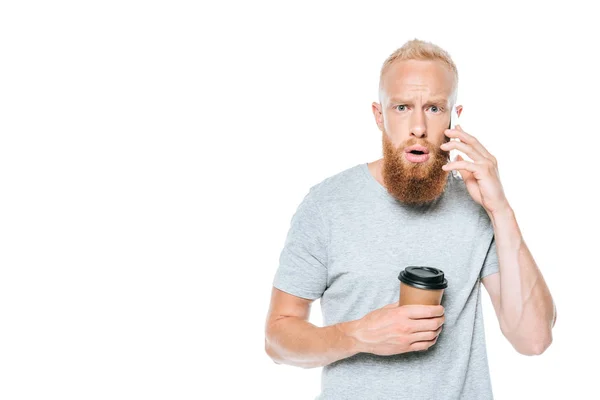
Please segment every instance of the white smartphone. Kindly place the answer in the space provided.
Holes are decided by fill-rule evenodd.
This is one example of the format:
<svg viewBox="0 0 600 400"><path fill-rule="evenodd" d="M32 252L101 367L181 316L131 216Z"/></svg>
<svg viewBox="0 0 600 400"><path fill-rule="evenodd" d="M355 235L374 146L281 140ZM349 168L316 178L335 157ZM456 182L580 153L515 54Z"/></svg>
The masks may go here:
<svg viewBox="0 0 600 400"><path fill-rule="evenodd" d="M449 157L450 157L450 162L456 161L456 157L459 153L464 160L472 162L472 160L463 152L459 150L455 149L451 149ZM455 106L451 110L450 130L455 128L459 121L458 122L459 117ZM458 177L463 179L458 170L453 170L453 173ZM454 137L449 140L452 141L456 141L460 142L460 139Z"/></svg>

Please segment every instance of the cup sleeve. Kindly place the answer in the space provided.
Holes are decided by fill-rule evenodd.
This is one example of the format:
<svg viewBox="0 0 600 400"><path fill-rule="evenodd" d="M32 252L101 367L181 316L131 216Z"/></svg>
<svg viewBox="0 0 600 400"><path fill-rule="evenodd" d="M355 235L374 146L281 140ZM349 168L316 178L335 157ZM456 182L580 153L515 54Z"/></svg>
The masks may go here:
<svg viewBox="0 0 600 400"><path fill-rule="evenodd" d="M274 287L298 297L314 300L322 296L326 288L327 282L327 258L328 234L319 208L314 197L314 190L311 189L299 205L292 218L283 248L280 254L279 263L273 282Z"/></svg>
<svg viewBox="0 0 600 400"><path fill-rule="evenodd" d="M499 265L497 255L495 239L495 234L492 239L485 258L480 274L480 278L484 278L486 276L499 272Z"/></svg>

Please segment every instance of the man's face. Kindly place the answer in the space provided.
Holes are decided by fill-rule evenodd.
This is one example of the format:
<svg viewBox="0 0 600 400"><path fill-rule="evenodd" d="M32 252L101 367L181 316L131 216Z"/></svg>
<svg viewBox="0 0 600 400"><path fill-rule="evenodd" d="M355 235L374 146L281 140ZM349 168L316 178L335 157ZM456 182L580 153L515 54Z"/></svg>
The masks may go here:
<svg viewBox="0 0 600 400"><path fill-rule="evenodd" d="M391 195L406 204L422 204L431 202L440 196L445 188L449 172L441 168L449 160L449 151L440 150L441 144L450 140L444 133L450 122L450 101L454 76L441 62L432 61L408 60L393 63L382 78L383 90L381 96L381 104L373 103L373 109L377 123L382 132L383 157L382 175L386 188ZM420 157L409 153L409 147L414 145L422 146L427 154Z"/></svg>

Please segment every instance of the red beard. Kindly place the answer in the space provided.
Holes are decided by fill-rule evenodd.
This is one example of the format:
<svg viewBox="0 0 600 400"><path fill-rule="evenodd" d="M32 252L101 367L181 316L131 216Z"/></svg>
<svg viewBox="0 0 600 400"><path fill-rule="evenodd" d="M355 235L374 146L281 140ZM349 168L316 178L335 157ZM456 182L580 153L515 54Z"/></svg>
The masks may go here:
<svg viewBox="0 0 600 400"><path fill-rule="evenodd" d="M396 149L383 131L383 157L382 176L387 191L398 200L404 203L414 205L423 205L436 199L444 192L450 171L446 171L441 168L449 161L449 152L433 146L425 140L419 140L413 137L402 144ZM415 144L422 145L429 150L429 159L422 163L414 163L407 160L404 154L404 149Z"/></svg>

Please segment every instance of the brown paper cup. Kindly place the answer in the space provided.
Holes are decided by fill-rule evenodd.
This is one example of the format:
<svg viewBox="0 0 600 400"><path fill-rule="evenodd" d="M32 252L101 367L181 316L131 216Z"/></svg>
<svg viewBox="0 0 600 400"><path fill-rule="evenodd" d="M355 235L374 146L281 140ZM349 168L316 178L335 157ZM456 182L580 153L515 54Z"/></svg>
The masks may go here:
<svg viewBox="0 0 600 400"><path fill-rule="evenodd" d="M410 286L405 284L402 281L400 284L400 294L399 305L440 305L443 295L444 289L434 290L421 289Z"/></svg>
<svg viewBox="0 0 600 400"><path fill-rule="evenodd" d="M399 305L440 305L444 292L448 284L447 279L445 279L443 271L439 269L431 267L414 266L410 266L401 272L398 278L400 281L400 292Z"/></svg>

